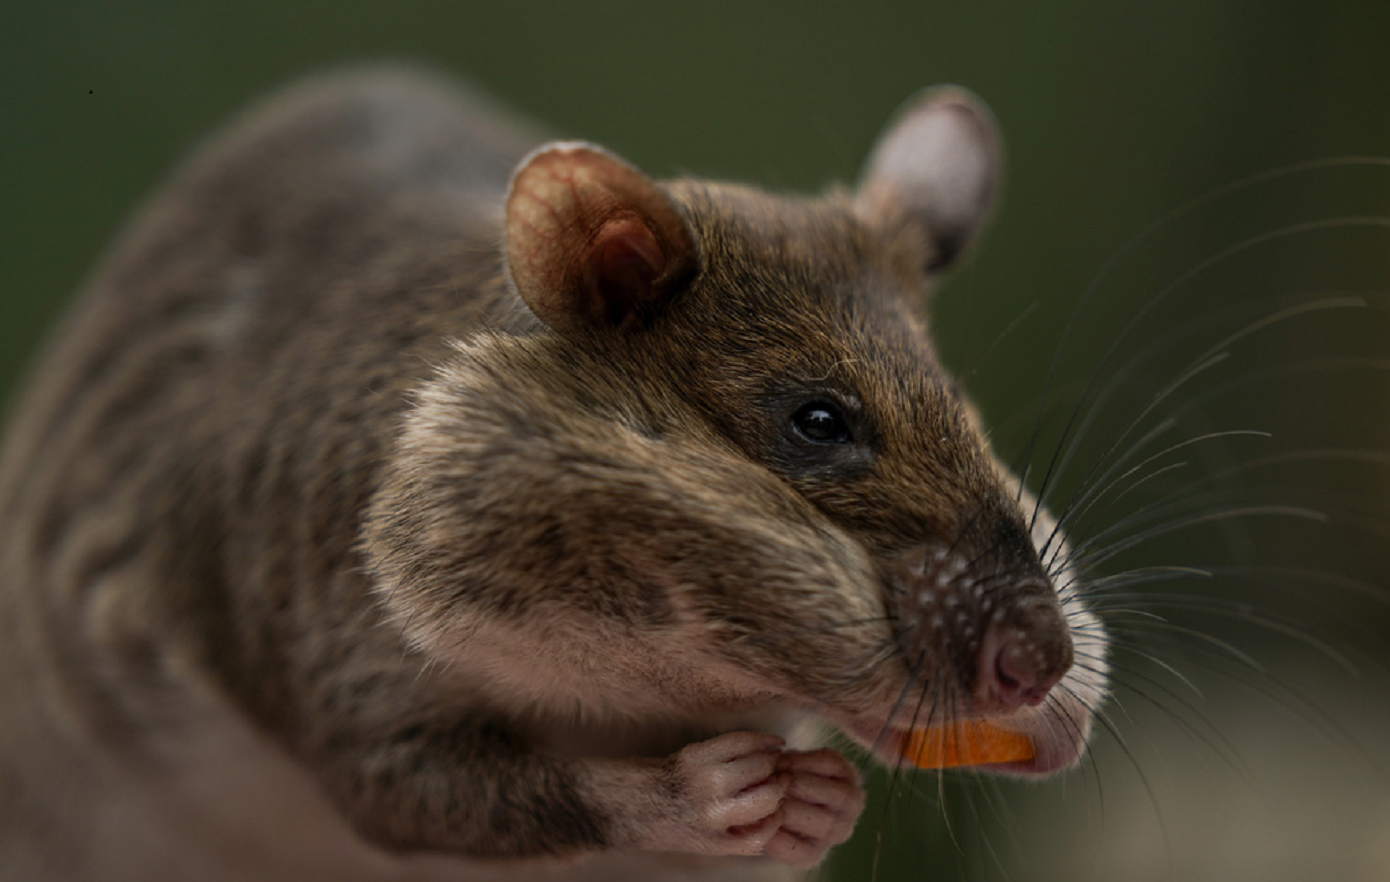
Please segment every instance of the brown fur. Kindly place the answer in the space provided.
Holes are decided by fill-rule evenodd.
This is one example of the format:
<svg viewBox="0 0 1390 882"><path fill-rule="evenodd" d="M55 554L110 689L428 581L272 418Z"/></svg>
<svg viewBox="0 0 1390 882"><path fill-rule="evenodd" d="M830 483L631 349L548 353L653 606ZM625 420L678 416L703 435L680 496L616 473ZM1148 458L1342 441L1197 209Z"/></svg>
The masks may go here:
<svg viewBox="0 0 1390 882"><path fill-rule="evenodd" d="M6 569L0 589L0 849L13 849L25 878L84 878L123 848L107 806L138 805L145 839L127 840L129 875L195 873L198 824L207 763L221 737L284 757L309 783L373 849L512 859L644 851L769 855L805 867L847 834L863 798L839 754L789 751L751 732L783 731L788 714L809 712L864 737L907 722L925 703L935 716L999 712L979 690L979 638L932 620L928 599L968 610L977 633L996 621L1030 634L1049 673L1070 666L1072 641L1009 478L994 462L928 340L922 305L933 267L973 234L956 228L935 242L876 179L872 212L845 193L812 202L691 180L639 187L654 237L619 240L593 270L649 300L612 301L542 324L510 287L501 240L504 188L531 141L480 101L407 75L376 72L313 83L253 114L180 171L115 248L39 368L16 414L0 473L0 525ZM857 402L853 443L829 452L788 441L787 419L808 393ZM711 783L725 763L744 764L761 818L699 832L703 807L727 805ZM332 862L277 865L261 838L244 859L247 878L333 877ZM724 858L698 872L773 872L771 865ZM1089 720L1072 718L1066 765L1084 742ZM838 794L826 805L803 796L812 783Z"/></svg>

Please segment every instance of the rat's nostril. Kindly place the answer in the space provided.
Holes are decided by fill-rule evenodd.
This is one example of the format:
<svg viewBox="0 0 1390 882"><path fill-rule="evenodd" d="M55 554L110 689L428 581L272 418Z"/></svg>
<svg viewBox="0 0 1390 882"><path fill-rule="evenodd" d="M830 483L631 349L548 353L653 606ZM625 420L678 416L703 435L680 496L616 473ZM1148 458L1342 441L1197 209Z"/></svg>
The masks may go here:
<svg viewBox="0 0 1390 882"><path fill-rule="evenodd" d="M996 693L999 699L1011 709L1016 708L1024 704L1035 706L1043 702L1053 685L1060 679L1060 675L1043 674L1033 665L1028 664L1021 643L1017 641L1010 641L1003 646L996 657L994 668Z"/></svg>

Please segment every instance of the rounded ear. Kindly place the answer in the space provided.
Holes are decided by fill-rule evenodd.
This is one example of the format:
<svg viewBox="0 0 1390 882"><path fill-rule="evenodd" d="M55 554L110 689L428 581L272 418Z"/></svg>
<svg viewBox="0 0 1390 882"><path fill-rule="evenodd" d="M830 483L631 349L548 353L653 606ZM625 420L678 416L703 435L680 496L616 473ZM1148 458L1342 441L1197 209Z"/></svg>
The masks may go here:
<svg viewBox="0 0 1390 882"><path fill-rule="evenodd" d="M695 240L679 209L650 179L622 160L593 145L577 142L557 142L540 147L521 162L511 181L506 199L504 230L507 267L516 290L533 313L548 326L562 332L586 327L617 328L648 320L694 270L697 264Z"/></svg>
<svg viewBox="0 0 1390 882"><path fill-rule="evenodd" d="M991 113L977 97L960 87L946 86L923 90L903 107L878 139L863 170L855 199L855 210L863 219L876 224L909 222L917 227L932 250L927 269L937 270L953 261L974 239L990 214L1000 175L1000 145Z"/></svg>

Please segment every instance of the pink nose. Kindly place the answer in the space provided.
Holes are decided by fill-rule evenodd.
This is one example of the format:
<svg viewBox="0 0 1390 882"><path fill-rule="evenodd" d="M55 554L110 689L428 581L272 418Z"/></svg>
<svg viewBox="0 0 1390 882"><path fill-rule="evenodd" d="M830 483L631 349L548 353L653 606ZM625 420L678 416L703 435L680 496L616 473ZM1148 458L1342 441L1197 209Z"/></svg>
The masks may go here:
<svg viewBox="0 0 1390 882"><path fill-rule="evenodd" d="M1005 710L1013 710L1025 705L1036 706L1043 702L1052 688L1060 681L1072 664L1072 647L1069 639L1056 640L1051 628L1027 630L1018 626L995 622L990 627L980 656L980 698Z"/></svg>

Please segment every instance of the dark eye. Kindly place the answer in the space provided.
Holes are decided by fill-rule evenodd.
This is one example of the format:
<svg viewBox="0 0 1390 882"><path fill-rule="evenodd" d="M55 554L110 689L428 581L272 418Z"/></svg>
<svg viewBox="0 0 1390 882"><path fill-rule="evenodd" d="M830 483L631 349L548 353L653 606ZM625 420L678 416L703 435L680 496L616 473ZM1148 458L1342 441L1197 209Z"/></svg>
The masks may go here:
<svg viewBox="0 0 1390 882"><path fill-rule="evenodd" d="M853 438L848 425L838 406L830 402L817 400L803 405L792 415L792 422L798 432L809 441L827 444L847 444L852 442Z"/></svg>

